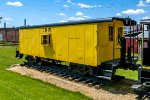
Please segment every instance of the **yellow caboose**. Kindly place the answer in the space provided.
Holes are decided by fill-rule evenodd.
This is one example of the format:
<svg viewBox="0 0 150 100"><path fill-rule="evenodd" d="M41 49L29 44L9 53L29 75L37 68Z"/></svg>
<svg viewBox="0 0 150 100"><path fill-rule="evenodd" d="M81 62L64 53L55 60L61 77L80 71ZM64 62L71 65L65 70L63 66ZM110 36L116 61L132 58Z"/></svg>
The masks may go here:
<svg viewBox="0 0 150 100"><path fill-rule="evenodd" d="M20 27L19 32L19 53L27 55L33 58L34 59L40 59L40 61L44 60L51 61L49 60L55 61L59 61L68 62L73 65L75 66L79 66L85 68L90 68L89 73L93 72L93 69L98 68L100 68L102 63L106 62L115 61L120 58L120 49L121 47L119 43L119 37L123 36L123 29L126 24L126 19L124 18L119 18L114 17L110 18L107 18L88 20L72 22L59 23L53 24L41 25L22 27ZM112 68L106 68L105 71L113 73L112 71L108 71L108 70L112 70ZM106 75L99 75L100 77Z"/></svg>

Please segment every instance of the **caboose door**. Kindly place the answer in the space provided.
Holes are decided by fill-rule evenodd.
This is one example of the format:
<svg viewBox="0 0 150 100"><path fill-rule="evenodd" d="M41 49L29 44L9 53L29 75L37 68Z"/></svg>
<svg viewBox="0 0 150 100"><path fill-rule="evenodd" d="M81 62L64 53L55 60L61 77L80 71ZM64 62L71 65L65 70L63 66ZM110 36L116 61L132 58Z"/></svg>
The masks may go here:
<svg viewBox="0 0 150 100"><path fill-rule="evenodd" d="M98 28L97 33L97 42L98 48L97 46L98 56L98 62L99 66L102 62L113 60L113 51L114 53L113 44L114 44L113 41L114 37L113 39L114 35L114 29L113 24L109 22L110 23L98 23L97 30Z"/></svg>
<svg viewBox="0 0 150 100"><path fill-rule="evenodd" d="M116 59L120 58L120 48L121 50L120 41L121 43L120 39L123 35L123 27L121 26L115 26L114 39L115 39L114 42L114 59Z"/></svg>
<svg viewBox="0 0 150 100"><path fill-rule="evenodd" d="M110 34L108 35L109 37L108 40L109 38L108 47L108 60L113 60L114 58L114 26L113 25L109 25L108 31L110 31L108 33Z"/></svg>

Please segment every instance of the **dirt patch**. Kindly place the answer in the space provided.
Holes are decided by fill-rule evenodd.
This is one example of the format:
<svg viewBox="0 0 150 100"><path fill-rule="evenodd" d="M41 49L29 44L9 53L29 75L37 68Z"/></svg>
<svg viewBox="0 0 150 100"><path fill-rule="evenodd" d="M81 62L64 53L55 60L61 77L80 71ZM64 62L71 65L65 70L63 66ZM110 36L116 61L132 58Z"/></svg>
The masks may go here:
<svg viewBox="0 0 150 100"><path fill-rule="evenodd" d="M14 72L20 73L21 75L25 75L29 76L33 78L42 80L46 82L48 82L55 85L68 90L73 91L79 92L94 99L95 100L132 100L136 99L137 95L130 93L126 92L128 91L127 87L123 88L123 91L121 91L118 87L118 90L117 90L113 88L110 87L112 86L104 87L100 88L102 89L97 89L99 90L92 88L94 87L89 87L85 85L81 84L66 80L67 79L62 79L61 77L55 76L47 73L41 72L33 69L25 68L27 67L22 67L19 65L15 65L8 69L9 70L10 70ZM116 84L121 86L119 87L122 87L122 83L121 83Z"/></svg>

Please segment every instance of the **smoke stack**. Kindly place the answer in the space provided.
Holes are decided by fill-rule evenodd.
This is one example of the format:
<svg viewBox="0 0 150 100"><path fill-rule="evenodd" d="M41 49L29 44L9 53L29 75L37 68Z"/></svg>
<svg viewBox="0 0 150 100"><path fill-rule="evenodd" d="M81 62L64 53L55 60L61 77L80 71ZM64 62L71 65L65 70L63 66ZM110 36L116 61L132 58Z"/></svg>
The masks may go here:
<svg viewBox="0 0 150 100"><path fill-rule="evenodd" d="M24 26L26 26L26 19L24 19Z"/></svg>
<svg viewBox="0 0 150 100"><path fill-rule="evenodd" d="M4 28L6 28L6 22L4 22Z"/></svg>

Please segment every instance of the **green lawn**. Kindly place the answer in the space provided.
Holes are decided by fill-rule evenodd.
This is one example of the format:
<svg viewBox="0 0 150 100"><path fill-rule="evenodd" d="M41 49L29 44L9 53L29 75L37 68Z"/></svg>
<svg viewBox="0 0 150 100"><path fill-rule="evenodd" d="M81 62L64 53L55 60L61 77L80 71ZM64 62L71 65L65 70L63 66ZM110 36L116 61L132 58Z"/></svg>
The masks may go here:
<svg viewBox="0 0 150 100"><path fill-rule="evenodd" d="M39 80L33 79L26 76L23 76L16 73L10 72L12 71L7 71L6 68L8 68L12 65L18 63L23 63L23 60L19 60L15 58L15 51L16 47L12 47L8 46L8 47L3 46L5 47L0 46L0 100L61 100L90 100L90 98L83 95L77 92L73 92L65 90L55 86L48 83L43 82Z"/></svg>
<svg viewBox="0 0 150 100"><path fill-rule="evenodd" d="M124 76L129 79L138 80L138 71L136 70L134 71L130 70L118 69L116 72L117 75Z"/></svg>
<svg viewBox="0 0 150 100"><path fill-rule="evenodd" d="M131 70L117 69L116 74L116 75L125 76L127 78L135 80L138 80L138 71L137 70L133 71ZM135 63L137 64L141 64L141 61L140 60ZM134 54L134 56L138 56L138 54ZM133 54L130 55L133 56ZM127 54L126 53L126 55L127 55Z"/></svg>

